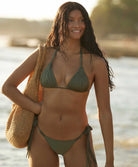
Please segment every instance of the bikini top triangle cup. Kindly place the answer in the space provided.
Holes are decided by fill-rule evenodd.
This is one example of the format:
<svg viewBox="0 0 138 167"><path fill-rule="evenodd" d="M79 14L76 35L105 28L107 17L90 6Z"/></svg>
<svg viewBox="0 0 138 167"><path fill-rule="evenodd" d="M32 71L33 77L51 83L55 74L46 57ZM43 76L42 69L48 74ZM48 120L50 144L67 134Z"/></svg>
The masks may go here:
<svg viewBox="0 0 138 167"><path fill-rule="evenodd" d="M53 72L52 65L53 60L57 53L57 50L56 50L52 57L51 61L50 62L47 66L43 71L40 78L40 82L43 87L48 88L57 88L68 89L74 91L80 92L84 92L89 90L89 81L87 76L84 70L83 65L83 55L81 50L80 52L81 64L78 70L74 75L69 82L66 87L58 87L57 82L55 76Z"/></svg>

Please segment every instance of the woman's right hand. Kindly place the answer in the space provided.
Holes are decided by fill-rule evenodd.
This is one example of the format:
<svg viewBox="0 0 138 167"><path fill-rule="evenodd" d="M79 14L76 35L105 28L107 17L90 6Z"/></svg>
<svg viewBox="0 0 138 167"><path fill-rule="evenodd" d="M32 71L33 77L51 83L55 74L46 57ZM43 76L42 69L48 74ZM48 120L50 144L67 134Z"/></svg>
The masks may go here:
<svg viewBox="0 0 138 167"><path fill-rule="evenodd" d="M35 103L33 111L34 114L39 115L41 112L41 108L42 104L37 102L38 103Z"/></svg>

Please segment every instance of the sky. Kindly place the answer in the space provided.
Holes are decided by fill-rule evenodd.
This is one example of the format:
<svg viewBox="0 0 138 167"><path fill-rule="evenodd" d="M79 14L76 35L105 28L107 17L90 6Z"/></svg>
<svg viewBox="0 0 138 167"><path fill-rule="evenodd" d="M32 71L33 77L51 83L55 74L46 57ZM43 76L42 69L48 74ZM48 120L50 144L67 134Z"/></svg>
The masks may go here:
<svg viewBox="0 0 138 167"><path fill-rule="evenodd" d="M64 3L68 1L74 1L72 0L0 0L0 18L24 18L30 20L37 20L50 19L54 19L54 18L59 7ZM96 5L98 2L98 0L73 0L81 4L85 7L89 14L90 14L92 10Z"/></svg>

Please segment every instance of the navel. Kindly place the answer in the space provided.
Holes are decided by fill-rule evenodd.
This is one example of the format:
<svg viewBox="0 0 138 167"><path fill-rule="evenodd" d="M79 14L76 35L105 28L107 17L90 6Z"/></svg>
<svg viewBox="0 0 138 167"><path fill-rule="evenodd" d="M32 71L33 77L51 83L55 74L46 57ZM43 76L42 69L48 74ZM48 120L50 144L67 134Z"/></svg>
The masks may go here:
<svg viewBox="0 0 138 167"><path fill-rule="evenodd" d="M62 113L59 117L59 121L62 121Z"/></svg>

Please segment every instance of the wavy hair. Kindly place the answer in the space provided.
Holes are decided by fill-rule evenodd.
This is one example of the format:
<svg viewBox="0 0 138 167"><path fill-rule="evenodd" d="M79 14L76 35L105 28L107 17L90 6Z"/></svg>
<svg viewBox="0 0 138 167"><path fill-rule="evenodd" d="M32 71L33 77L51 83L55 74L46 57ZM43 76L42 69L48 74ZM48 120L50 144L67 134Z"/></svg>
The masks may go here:
<svg viewBox="0 0 138 167"><path fill-rule="evenodd" d="M52 26L52 29L46 41L46 46L49 47L59 48L63 43L68 33L68 21L69 13L74 10L79 10L84 18L85 28L84 34L82 36L80 40L81 44L81 47L84 47L90 54L94 54L98 56L103 58L106 64L106 65L108 72L108 77L110 90L112 90L114 86L114 84L112 80L113 76L113 72L102 52L99 47L96 41L96 39L94 33L94 32L91 21L89 17L88 13L84 7L80 4L76 2L67 2L60 6L60 7L58 10L58 11ZM92 57L91 58L92 60Z"/></svg>

